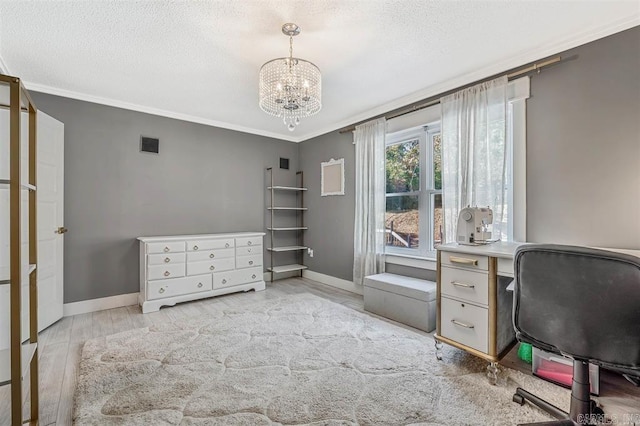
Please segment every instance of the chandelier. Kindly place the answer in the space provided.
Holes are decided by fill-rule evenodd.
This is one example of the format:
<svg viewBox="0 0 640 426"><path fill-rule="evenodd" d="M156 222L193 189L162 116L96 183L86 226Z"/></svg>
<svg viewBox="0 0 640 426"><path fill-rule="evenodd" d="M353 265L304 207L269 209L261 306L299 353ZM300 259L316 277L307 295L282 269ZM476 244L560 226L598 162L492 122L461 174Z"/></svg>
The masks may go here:
<svg viewBox="0 0 640 426"><path fill-rule="evenodd" d="M273 59L262 66L259 73L259 106L266 113L283 119L289 130L293 131L300 122L300 118L312 116L321 110L321 74L319 69L311 62L298 58L293 58L293 37L300 33L300 29L296 24L287 23L282 26L282 32L289 37L289 57Z"/></svg>

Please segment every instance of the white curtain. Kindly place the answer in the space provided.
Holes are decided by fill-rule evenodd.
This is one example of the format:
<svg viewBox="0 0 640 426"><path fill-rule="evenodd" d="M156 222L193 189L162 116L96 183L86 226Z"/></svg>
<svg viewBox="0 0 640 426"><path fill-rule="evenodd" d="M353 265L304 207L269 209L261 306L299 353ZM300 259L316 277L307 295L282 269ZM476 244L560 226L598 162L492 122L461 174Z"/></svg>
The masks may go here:
<svg viewBox="0 0 640 426"><path fill-rule="evenodd" d="M490 207L493 211L493 231L492 238L506 239L507 232L506 215L513 213L507 211L506 177L507 165L506 123L507 109L507 78L506 76L459 91L441 99L442 115L441 130L444 227L444 242L455 242L458 215L461 209L467 206Z"/></svg>
<svg viewBox="0 0 640 426"><path fill-rule="evenodd" d="M386 120L382 118L357 126L354 132L354 140L356 157L355 170L355 218L353 278L356 285L362 285L365 276L384 272L384 226L385 204L385 150Z"/></svg>

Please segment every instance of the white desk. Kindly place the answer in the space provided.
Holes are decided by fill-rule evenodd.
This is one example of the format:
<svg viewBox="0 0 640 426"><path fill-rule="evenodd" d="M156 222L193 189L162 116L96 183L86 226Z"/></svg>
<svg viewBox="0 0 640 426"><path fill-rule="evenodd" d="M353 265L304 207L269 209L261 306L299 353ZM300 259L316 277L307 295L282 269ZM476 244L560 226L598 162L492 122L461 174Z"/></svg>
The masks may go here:
<svg viewBox="0 0 640 426"><path fill-rule="evenodd" d="M442 360L442 344L446 343L489 361L488 374L491 382L495 383L497 371L497 363L516 343L512 322L512 309L513 301L512 292L506 290L509 280L498 277L514 277L513 260L516 249L526 243L497 242L478 246L461 245L454 243L437 246L437 296L436 333L434 337L436 341L436 356ZM604 250L619 252L640 257L640 250L630 250L605 248Z"/></svg>

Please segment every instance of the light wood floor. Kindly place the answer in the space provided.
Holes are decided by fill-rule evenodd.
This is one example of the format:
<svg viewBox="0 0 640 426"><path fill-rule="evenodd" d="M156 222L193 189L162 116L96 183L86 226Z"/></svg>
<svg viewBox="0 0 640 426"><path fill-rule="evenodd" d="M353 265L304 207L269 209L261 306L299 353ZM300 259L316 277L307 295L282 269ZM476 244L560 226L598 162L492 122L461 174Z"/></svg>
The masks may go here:
<svg viewBox="0 0 640 426"><path fill-rule="evenodd" d="M363 312L363 300L361 296L324 285L310 280L298 278L291 278L267 284L267 289L262 292L239 293L179 304L173 307L165 307L158 312L142 314L139 306L129 306L63 318L39 334L40 407L40 425L71 425L73 397L76 383L76 373L83 344L86 340L132 329L144 327L154 324L202 317L214 306L240 307L251 302L276 298L297 293L311 293L361 312ZM609 413L640 414L640 389L634 387L620 376L601 372L601 395L599 399ZM0 425L9 424L9 386L0 387ZM530 372L530 366L518 360L514 350L503 361L504 365L526 372ZM423 335L429 334L409 327L402 326Z"/></svg>

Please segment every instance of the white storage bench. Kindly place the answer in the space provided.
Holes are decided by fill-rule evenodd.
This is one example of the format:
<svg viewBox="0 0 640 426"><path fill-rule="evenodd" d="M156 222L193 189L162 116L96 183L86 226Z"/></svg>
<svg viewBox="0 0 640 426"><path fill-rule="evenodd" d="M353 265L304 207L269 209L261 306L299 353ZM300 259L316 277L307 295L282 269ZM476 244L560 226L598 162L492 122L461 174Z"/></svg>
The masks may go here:
<svg viewBox="0 0 640 426"><path fill-rule="evenodd" d="M364 277L364 309L373 313L428 332L434 331L436 324L436 282L387 273Z"/></svg>

